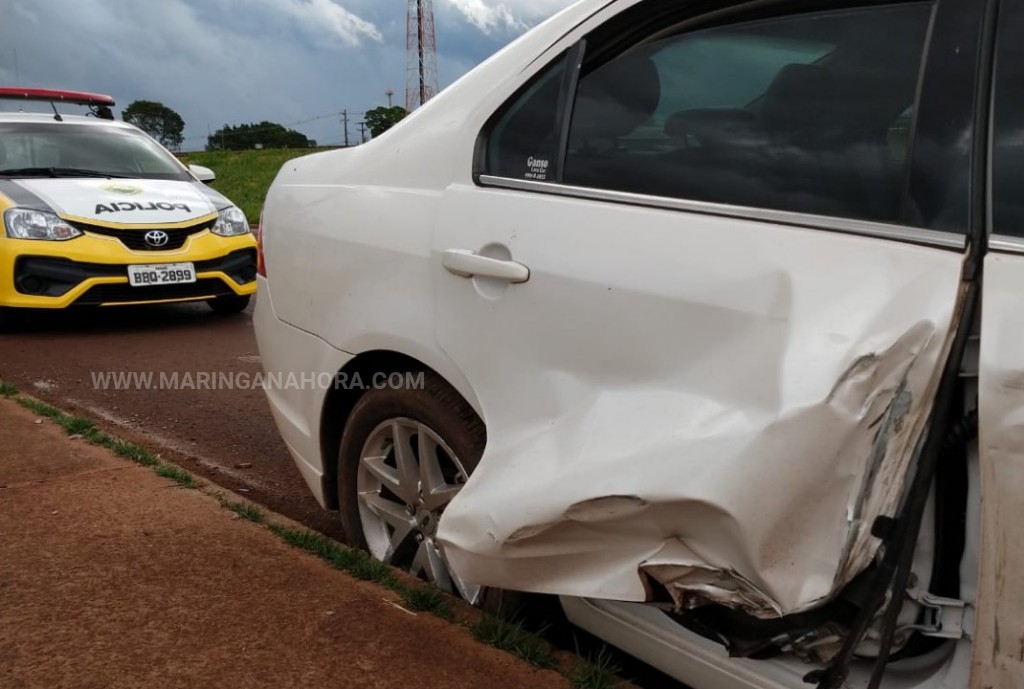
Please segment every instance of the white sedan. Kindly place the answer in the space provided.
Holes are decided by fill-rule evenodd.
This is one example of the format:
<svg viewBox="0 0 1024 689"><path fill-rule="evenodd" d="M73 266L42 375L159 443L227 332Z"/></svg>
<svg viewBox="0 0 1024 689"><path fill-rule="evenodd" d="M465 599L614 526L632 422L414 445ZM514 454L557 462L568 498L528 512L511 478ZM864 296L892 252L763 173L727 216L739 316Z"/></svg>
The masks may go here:
<svg viewBox="0 0 1024 689"><path fill-rule="evenodd" d="M584 0L526 34L381 137L357 148L313 155L286 163L269 192L262 223L257 338L272 385L268 395L279 428L311 490L325 508L338 510L350 541L475 603L502 589L558 594L572 621L699 689L884 687L1024 687L1024 551L1009 534L1024 512L1024 198L1017 188L1024 163L1024 0L980 1L707 4L660 0Z"/></svg>

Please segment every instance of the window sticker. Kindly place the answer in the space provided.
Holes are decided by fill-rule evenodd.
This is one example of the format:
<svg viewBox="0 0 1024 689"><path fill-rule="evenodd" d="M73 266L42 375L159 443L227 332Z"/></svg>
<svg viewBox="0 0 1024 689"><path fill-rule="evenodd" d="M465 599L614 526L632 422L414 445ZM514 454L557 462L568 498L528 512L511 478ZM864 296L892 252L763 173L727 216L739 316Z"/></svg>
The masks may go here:
<svg viewBox="0 0 1024 689"><path fill-rule="evenodd" d="M531 155L527 160L527 172L525 176L526 179L541 181L546 181L550 163L548 159L538 158Z"/></svg>

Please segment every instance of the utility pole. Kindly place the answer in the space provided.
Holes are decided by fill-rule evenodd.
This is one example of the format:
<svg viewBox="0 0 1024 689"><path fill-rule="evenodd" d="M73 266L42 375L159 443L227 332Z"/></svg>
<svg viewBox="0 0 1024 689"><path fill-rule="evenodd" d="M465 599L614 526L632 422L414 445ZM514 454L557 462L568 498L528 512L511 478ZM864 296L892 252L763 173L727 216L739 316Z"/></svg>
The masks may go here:
<svg viewBox="0 0 1024 689"><path fill-rule="evenodd" d="M394 91L389 88L385 93L388 99L388 104L389 109L393 107L393 99Z"/></svg>
<svg viewBox="0 0 1024 689"><path fill-rule="evenodd" d="M349 140L348 119L347 109L342 112L343 117L342 121L344 126L344 146L348 148L350 144Z"/></svg>
<svg viewBox="0 0 1024 689"><path fill-rule="evenodd" d="M363 121L359 121L358 125L360 129L360 133L361 143L366 143L366 138L365 134L366 130L366 123Z"/></svg>

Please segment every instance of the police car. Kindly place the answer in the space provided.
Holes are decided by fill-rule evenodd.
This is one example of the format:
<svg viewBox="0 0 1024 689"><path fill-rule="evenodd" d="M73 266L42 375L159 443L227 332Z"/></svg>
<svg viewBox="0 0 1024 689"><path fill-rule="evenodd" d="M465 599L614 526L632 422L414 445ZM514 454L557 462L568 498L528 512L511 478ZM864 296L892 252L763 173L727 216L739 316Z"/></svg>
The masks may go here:
<svg viewBox="0 0 1024 689"><path fill-rule="evenodd" d="M0 121L0 326L29 309L54 309L195 301L206 301L215 312L230 313L244 310L256 288L257 260L256 243L243 212L206 183L215 179L210 169L184 165L156 141L134 126L113 120L109 109L115 102L108 96L79 92L32 89L0 88L0 99L51 102L53 113L2 112ZM59 114L56 103L85 105L92 111L84 117Z"/></svg>

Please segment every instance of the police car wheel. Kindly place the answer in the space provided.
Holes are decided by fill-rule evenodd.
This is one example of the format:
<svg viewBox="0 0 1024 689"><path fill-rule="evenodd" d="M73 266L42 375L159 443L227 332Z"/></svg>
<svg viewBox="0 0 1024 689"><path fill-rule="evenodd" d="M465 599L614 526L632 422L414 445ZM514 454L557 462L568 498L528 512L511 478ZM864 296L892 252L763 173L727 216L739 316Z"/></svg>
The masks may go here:
<svg viewBox="0 0 1024 689"><path fill-rule="evenodd" d="M248 294L244 296L235 296L221 297L209 300L207 303L214 312L220 314L234 314L242 312L249 304L251 298Z"/></svg>

